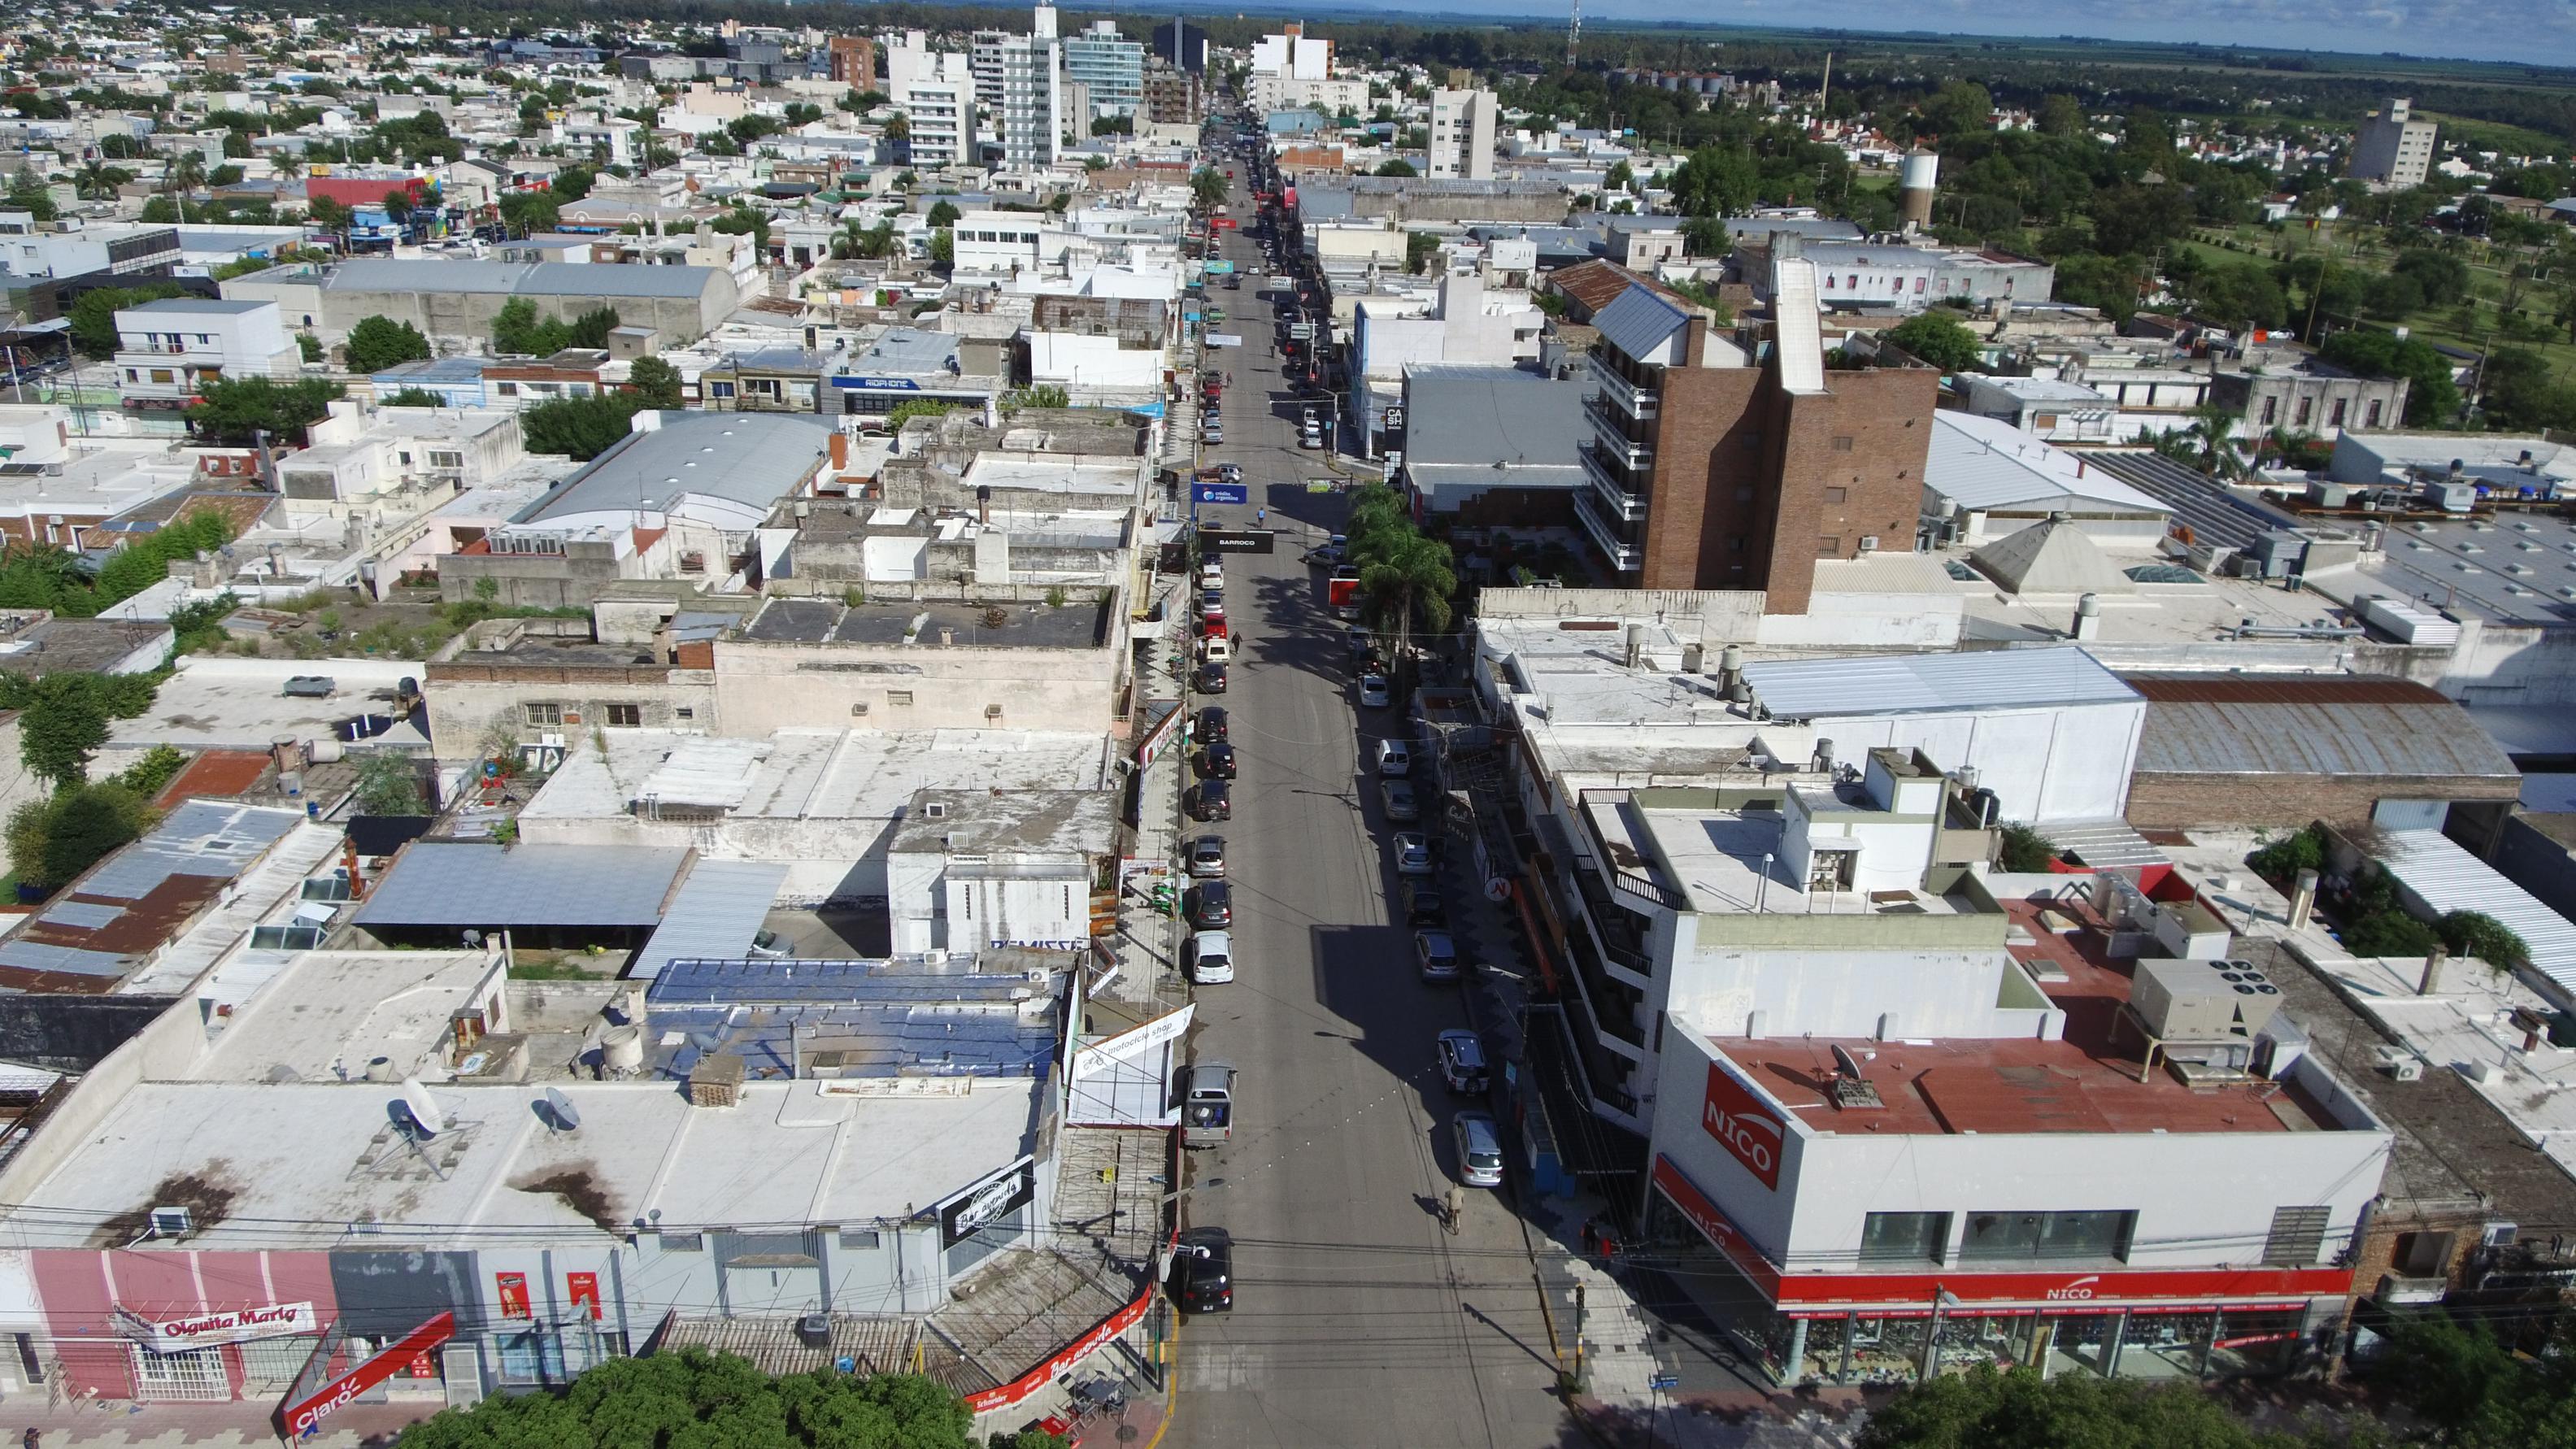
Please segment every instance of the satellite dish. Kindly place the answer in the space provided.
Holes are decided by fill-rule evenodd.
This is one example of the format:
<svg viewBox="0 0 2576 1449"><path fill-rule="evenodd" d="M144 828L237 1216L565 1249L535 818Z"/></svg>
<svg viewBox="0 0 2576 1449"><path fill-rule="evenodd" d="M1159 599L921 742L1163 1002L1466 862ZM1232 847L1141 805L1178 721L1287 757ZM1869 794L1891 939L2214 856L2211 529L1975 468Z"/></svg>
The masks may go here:
<svg viewBox="0 0 2576 1449"><path fill-rule="evenodd" d="M1838 1075L1856 1081L1865 1079L1860 1063L1847 1049L1840 1045L1829 1044L1837 1065Z"/></svg>
<svg viewBox="0 0 2576 1449"><path fill-rule="evenodd" d="M461 938L466 947L480 947L483 941L483 933L475 929L466 929L461 932Z"/></svg>
<svg viewBox="0 0 2576 1449"><path fill-rule="evenodd" d="M447 1120L423 1084L417 1078L405 1078L402 1083L402 1101L423 1138L431 1138L446 1130Z"/></svg>
<svg viewBox="0 0 2576 1449"><path fill-rule="evenodd" d="M557 1088L549 1086L543 1090L543 1102L555 1129L563 1131L573 1131L580 1127L579 1114L571 1100Z"/></svg>

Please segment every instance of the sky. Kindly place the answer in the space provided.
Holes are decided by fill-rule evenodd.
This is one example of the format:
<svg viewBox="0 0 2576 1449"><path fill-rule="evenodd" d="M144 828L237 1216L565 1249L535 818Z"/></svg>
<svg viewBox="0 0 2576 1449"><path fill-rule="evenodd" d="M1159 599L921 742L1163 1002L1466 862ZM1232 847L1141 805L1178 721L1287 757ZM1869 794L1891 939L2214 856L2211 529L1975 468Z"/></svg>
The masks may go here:
<svg viewBox="0 0 2576 1449"><path fill-rule="evenodd" d="M1802 0L1792 7L1764 0L1706 0L1680 5L1660 0L1585 0L1586 17L1618 19L1693 19L1710 23L2029 36L2078 35L2111 39L2326 50L2368 54L2396 50L2413 55L2576 66L2576 4L2568 0L1914 0L1900 7L1868 0ZM1556 0L1380 0L1370 8L1527 16L1563 15L1568 6Z"/></svg>

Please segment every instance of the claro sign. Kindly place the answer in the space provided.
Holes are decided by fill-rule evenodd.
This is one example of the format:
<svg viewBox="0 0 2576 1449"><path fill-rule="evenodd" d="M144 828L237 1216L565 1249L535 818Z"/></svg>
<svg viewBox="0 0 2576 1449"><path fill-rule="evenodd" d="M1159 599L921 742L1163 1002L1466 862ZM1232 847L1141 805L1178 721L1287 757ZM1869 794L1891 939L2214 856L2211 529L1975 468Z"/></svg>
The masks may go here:
<svg viewBox="0 0 2576 1449"><path fill-rule="evenodd" d="M1714 1062L1710 1065L1703 1115L1703 1127L1767 1188L1776 1191L1785 1139L1785 1125L1743 1085Z"/></svg>

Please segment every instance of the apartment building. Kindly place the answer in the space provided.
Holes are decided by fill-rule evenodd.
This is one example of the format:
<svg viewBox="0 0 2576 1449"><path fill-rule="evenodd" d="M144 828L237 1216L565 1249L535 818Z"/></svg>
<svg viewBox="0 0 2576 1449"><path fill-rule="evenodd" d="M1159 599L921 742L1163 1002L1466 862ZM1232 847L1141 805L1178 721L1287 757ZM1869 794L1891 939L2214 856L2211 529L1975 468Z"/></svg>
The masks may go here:
<svg viewBox="0 0 2576 1449"><path fill-rule="evenodd" d="M1067 86L1062 70L1062 45L1057 32L1057 12L1051 4L1034 7L1032 31L1024 34L993 31L976 31L968 58L979 108L991 121L991 131L984 139L995 147L998 159L1005 167L1034 170L1055 164L1067 121Z"/></svg>
<svg viewBox="0 0 2576 1449"><path fill-rule="evenodd" d="M302 362L301 351L288 335L277 303L174 296L115 312L119 346L113 358L122 405L136 411L178 411L195 404L208 382L257 376L284 380L296 376Z"/></svg>
<svg viewBox="0 0 2576 1449"><path fill-rule="evenodd" d="M1107 118L1134 118L1145 106L1146 47L1121 35L1116 21L1103 19L1063 39L1062 48L1065 74L1072 83L1084 87L1088 98L1087 114L1067 117L1087 134L1089 121Z"/></svg>
<svg viewBox="0 0 2576 1449"><path fill-rule="evenodd" d="M1428 145L1428 174L1431 178L1485 180L1493 177L1495 134L1498 111L1495 95L1487 90L1434 90L1430 105Z"/></svg>
<svg viewBox="0 0 2576 1449"><path fill-rule="evenodd" d="M1707 336L1707 319L1642 286L1631 286L1594 318L1601 335L1588 364L1600 392L1588 407L1594 433L1581 452L1592 488L1576 496L1577 517L1605 561L1633 588L1763 590L1772 615L1807 612L1816 561L1911 548L1940 374L1924 367L1826 371L1813 298L1814 265L1792 255L1775 261L1779 336L1759 367L1717 365L1730 353Z"/></svg>
<svg viewBox="0 0 2576 1449"><path fill-rule="evenodd" d="M945 167L974 161L978 134L977 89L966 54L930 51L925 33L916 30L887 40L888 91L892 104L905 115L908 132L904 153L916 166Z"/></svg>
<svg viewBox="0 0 2576 1449"><path fill-rule="evenodd" d="M2356 132L2346 175L2388 189L2406 189L2424 184L2436 151L2437 124L2413 117L2410 99L2392 98L2380 109L2369 113Z"/></svg>
<svg viewBox="0 0 2576 1449"><path fill-rule="evenodd" d="M874 88L877 67L874 41L865 36L835 35L827 40L826 57L828 78L835 83L863 91Z"/></svg>

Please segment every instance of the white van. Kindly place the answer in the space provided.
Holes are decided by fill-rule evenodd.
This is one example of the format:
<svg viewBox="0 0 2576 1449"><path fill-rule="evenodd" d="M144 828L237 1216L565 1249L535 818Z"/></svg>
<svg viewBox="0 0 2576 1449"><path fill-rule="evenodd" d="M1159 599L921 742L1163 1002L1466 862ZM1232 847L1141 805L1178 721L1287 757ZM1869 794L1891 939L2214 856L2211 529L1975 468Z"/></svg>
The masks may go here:
<svg viewBox="0 0 2576 1449"><path fill-rule="evenodd" d="M1409 747L1406 742L1394 739L1381 739L1378 743L1377 770L1382 777L1403 777L1409 775L1410 765Z"/></svg>

